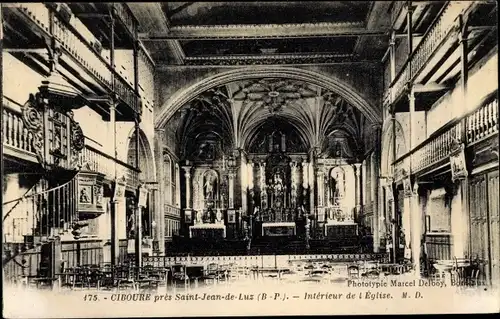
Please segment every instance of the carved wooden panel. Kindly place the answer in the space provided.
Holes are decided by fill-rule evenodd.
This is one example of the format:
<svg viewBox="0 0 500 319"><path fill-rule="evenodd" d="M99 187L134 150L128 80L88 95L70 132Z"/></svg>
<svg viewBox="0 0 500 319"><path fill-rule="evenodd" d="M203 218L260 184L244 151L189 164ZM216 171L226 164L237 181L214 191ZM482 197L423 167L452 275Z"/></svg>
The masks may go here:
<svg viewBox="0 0 500 319"><path fill-rule="evenodd" d="M74 169L78 163L78 157L79 153L84 147L84 135L78 123L74 121L72 111L64 109L56 105L53 105L50 100L39 94L31 95L28 101L22 108L24 126L33 134L33 147L39 162L45 169L53 169L58 167L66 169Z"/></svg>
<svg viewBox="0 0 500 319"><path fill-rule="evenodd" d="M469 206L471 229L471 252L473 258L477 258L483 261L487 261L489 259L488 252L488 200L487 192L488 192L486 177L484 174L473 178L470 183L469 196ZM484 271L487 278L490 276L488 267L485 267Z"/></svg>
<svg viewBox="0 0 500 319"><path fill-rule="evenodd" d="M499 197L498 198L499 190L499 172L495 171L488 175L488 201L489 205L488 209L489 213L489 225L491 260L491 274L492 282L500 282L500 220Z"/></svg>

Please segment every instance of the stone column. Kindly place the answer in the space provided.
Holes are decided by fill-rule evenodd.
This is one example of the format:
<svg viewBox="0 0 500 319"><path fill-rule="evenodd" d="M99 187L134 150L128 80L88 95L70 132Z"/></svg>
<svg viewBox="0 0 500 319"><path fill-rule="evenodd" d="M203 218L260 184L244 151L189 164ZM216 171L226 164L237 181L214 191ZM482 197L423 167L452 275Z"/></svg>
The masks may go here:
<svg viewBox="0 0 500 319"><path fill-rule="evenodd" d="M325 205L324 198L324 174L323 170L319 169L316 172L317 181L318 197L318 207L322 207Z"/></svg>
<svg viewBox="0 0 500 319"><path fill-rule="evenodd" d="M372 165L374 169L373 172L372 178L373 199L372 197L373 205L372 209L373 211L373 237L374 247L373 245L374 252L379 252L381 233L381 223L380 218L381 212L380 207L379 182L380 184L379 175L379 166L380 168L379 160L380 156L377 150L373 157Z"/></svg>
<svg viewBox="0 0 500 319"><path fill-rule="evenodd" d="M316 165L315 154L314 149L312 153L311 151L311 158L310 158L308 175L309 181L309 204L310 208L309 213L314 216L316 215L316 211L315 210L316 206L315 193L316 185L314 176L315 176ZM309 238L311 237L310 233L315 224L311 225L309 225Z"/></svg>
<svg viewBox="0 0 500 319"><path fill-rule="evenodd" d="M180 177L180 173L178 164L176 164L175 167L175 171L176 189L176 193L175 195L176 201L175 203L177 208L180 208L181 206L181 193L180 186L181 188Z"/></svg>
<svg viewBox="0 0 500 319"><path fill-rule="evenodd" d="M191 202L191 167L189 166L184 166L185 179L186 183L185 182L186 191L185 189L186 197L186 203L185 214L190 214L192 213Z"/></svg>
<svg viewBox="0 0 500 319"><path fill-rule="evenodd" d="M354 216L354 220L357 221L359 216L361 212L361 191L362 187L361 182L361 170L362 164L360 163L355 163L354 165L356 178L355 179L355 206L355 210L356 216Z"/></svg>

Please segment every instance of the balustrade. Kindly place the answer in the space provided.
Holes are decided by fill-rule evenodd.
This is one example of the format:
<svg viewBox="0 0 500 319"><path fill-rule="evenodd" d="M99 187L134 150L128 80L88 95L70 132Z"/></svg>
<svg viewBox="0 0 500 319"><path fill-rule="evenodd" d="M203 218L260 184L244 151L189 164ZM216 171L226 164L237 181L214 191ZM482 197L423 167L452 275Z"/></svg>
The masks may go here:
<svg viewBox="0 0 500 319"><path fill-rule="evenodd" d="M467 143L473 143L478 141L493 134L498 133L498 100L496 97L494 100L486 104L468 116L467 115L466 121L467 133L466 135Z"/></svg>
<svg viewBox="0 0 500 319"><path fill-rule="evenodd" d="M465 144L469 145L489 137L498 133L498 99L497 98L487 103L469 115L465 116L465 122L459 119L448 125L437 134L431 136L425 141L409 152L398 159L393 163L394 175L396 179L400 178L399 174L402 168L406 167L405 161L411 158L411 172L416 173L429 166L446 159L450 156L454 143L462 141L462 137L465 132L466 137Z"/></svg>
<svg viewBox="0 0 500 319"><path fill-rule="evenodd" d="M452 150L452 146L456 141L461 141L462 131L462 122L456 122L452 126L436 135L430 137L411 151L398 159L394 163L394 174L395 179L399 179L403 168L409 173L416 173L429 166L445 159L449 156Z"/></svg>
<svg viewBox="0 0 500 319"><path fill-rule="evenodd" d="M21 243L25 241L25 236L32 237L34 242L34 237L47 238L60 235L72 229L73 223L78 219L76 198L77 182L75 178L64 184L45 191L41 191L37 192L39 188L43 189L48 187L46 181L42 180L39 183L20 199L4 203L3 208L9 210L4 214L3 223L4 240L9 243ZM7 207L12 204L12 207Z"/></svg>
<svg viewBox="0 0 500 319"><path fill-rule="evenodd" d="M137 22L135 18L129 8L125 3L112 3L113 7L115 16L117 17L128 30L132 36L133 37L135 37L137 28Z"/></svg>
<svg viewBox="0 0 500 319"><path fill-rule="evenodd" d="M23 122L20 107L4 99L4 107L2 111L3 115L2 128L3 144L10 147L31 153L35 156L33 145L33 134L26 129ZM114 158L87 145L80 154L80 163L88 163L91 170L105 174L108 179L113 180L115 175ZM139 181L139 172L131 166L116 159L117 165L117 177L125 176L127 180L127 184L136 187Z"/></svg>
<svg viewBox="0 0 500 319"><path fill-rule="evenodd" d="M404 88L407 83L412 81L419 73L427 63L433 54L447 37L456 25L456 19L473 5L474 1L449 1L444 7L428 29L408 60L396 77L395 81L393 81L392 88L388 89L392 91L392 102L402 93ZM396 1L396 3L402 3L402 1Z"/></svg>
<svg viewBox="0 0 500 319"><path fill-rule="evenodd" d="M67 24L56 17L54 17L53 36L60 42L62 47L69 55L93 75L108 93L113 87L113 77L115 82L115 90L121 100L131 107L134 111L139 112L139 107L136 97L137 95L132 85L117 72L112 68L110 58L104 50L100 53L96 51L93 44L98 41L83 24L74 16ZM44 4L36 3L19 3L18 8L36 25L45 31L50 37L50 28L49 9ZM124 17L126 9L118 9L118 15L123 14ZM123 65L117 64L116 69L126 69ZM123 4L117 5L116 8L123 8ZM124 19L129 22L129 17Z"/></svg>
<svg viewBox="0 0 500 319"><path fill-rule="evenodd" d="M2 131L3 140L3 144L18 149L35 154L34 153L33 142L33 134L26 129L23 122L20 109L4 108L2 112L3 112Z"/></svg>
<svg viewBox="0 0 500 319"><path fill-rule="evenodd" d="M110 156L87 145L82 151L80 155L80 163L86 163L92 171L98 172L104 174L108 180L115 180L115 161L116 163L116 177L120 178L125 175L127 186L134 188L138 187L139 180L139 172L131 166L120 161L114 159Z"/></svg>

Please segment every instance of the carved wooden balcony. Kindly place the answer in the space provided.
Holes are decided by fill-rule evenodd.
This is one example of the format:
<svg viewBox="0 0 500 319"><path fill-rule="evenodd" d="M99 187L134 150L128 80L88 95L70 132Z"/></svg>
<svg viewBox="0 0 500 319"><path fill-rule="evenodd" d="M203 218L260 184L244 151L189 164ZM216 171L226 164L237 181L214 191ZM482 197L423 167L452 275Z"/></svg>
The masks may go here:
<svg viewBox="0 0 500 319"><path fill-rule="evenodd" d="M51 9L40 3L20 3L8 5L8 9L28 25L32 32L39 35L48 43L53 35L59 42L63 53L61 57L66 69L73 69L73 75L79 78L82 83L92 83L84 89L92 88L96 95L109 95L113 89L113 81L118 98L119 107L122 105L136 113L141 113L140 98L134 89L134 79L130 71L120 73L116 70L127 70L123 65L117 65L114 69L111 65L110 58L107 53L97 48L98 41L78 18L73 17L67 21L63 21L59 16L55 14L52 31L50 15ZM82 68L83 74L77 70Z"/></svg>
<svg viewBox="0 0 500 319"><path fill-rule="evenodd" d="M34 136L25 126L22 119L21 107L13 102L4 98L4 107L2 111L2 133L4 150L4 154L31 162L37 162L36 158L35 149L33 145Z"/></svg>
<svg viewBox="0 0 500 319"><path fill-rule="evenodd" d="M477 110L466 118L466 140L468 145L476 143L480 141L488 138L498 133L498 99L496 96L494 99Z"/></svg>
<svg viewBox="0 0 500 319"><path fill-rule="evenodd" d="M117 17L120 22L127 28L132 38L135 38L137 33L138 22L137 21L127 4L118 2L116 3L117 2L113 3L107 4L112 6L114 10L115 17Z"/></svg>
<svg viewBox="0 0 500 319"><path fill-rule="evenodd" d="M394 179L399 181L402 177L401 172L405 170L413 174L417 174L439 163L444 164L448 162L450 154L453 153L453 147L458 143L465 142L465 146L468 147L498 134L498 98L494 97L489 101L470 114L468 114L447 124L440 129L412 150L399 158L393 164ZM462 140L465 134L465 141Z"/></svg>
<svg viewBox="0 0 500 319"><path fill-rule="evenodd" d="M127 186L128 189L136 191L139 184L139 171L135 168L119 160L116 160L111 156L99 150L87 145L80 155L80 163L88 165L92 171L98 172L104 174L106 179L109 181L115 181L115 161L116 163L116 178L120 178L125 177Z"/></svg>
<svg viewBox="0 0 500 319"><path fill-rule="evenodd" d="M457 43L458 39L454 34L458 32L457 25L457 19L461 14L465 14L476 4L472 1L450 1L443 7L438 15L431 25L427 30L411 55L406 60L403 67L392 82L391 86L387 89L391 93L385 92L383 96L391 96L391 103L397 101L401 95L405 92L409 83L413 83L417 77L423 78L425 74L421 74L425 68L426 73L433 71L426 68L432 58L437 58L442 59L444 53L439 51L442 48L449 48L453 43ZM400 59L405 59L405 57L397 57Z"/></svg>
<svg viewBox="0 0 500 319"><path fill-rule="evenodd" d="M4 97L4 102L2 128L3 143L5 155L32 163L38 163L37 155L33 144L34 140L34 134L26 128L22 118L21 106ZM90 146L86 145L80 154L79 163L81 164L89 162L93 171L105 174L107 180L114 180L114 161L113 157ZM135 190L139 182L139 173L137 169L127 164L117 160L117 174L118 178L125 176L127 182L127 186Z"/></svg>

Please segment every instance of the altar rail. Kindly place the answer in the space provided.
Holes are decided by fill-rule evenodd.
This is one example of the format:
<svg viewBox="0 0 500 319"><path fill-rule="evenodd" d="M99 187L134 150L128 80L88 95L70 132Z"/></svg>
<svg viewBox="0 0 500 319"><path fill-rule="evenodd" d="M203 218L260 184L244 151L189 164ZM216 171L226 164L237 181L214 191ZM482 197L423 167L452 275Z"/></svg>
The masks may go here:
<svg viewBox="0 0 500 319"><path fill-rule="evenodd" d="M384 93L383 96L390 96L391 98L388 102L393 103L403 92L407 83L412 81L419 73L454 28L456 25L456 21L459 15L467 11L470 7L474 5L474 1L448 1L425 33L421 40L412 53L407 59L403 67L397 75L388 89L391 93ZM397 6L402 6L402 1L396 1ZM402 10L400 8L398 12Z"/></svg>
<svg viewBox="0 0 500 319"><path fill-rule="evenodd" d="M448 158L450 154L452 143L456 141L462 141L464 133L466 146L473 144L490 137L498 133L498 98L495 97L471 113L466 115L447 124L431 135L424 141L418 145L412 150L399 158L393 163L395 180L402 179L403 169L408 173L417 173L428 167Z"/></svg>
<svg viewBox="0 0 500 319"><path fill-rule="evenodd" d="M367 261L374 260L383 260L387 258L387 254L383 253L368 253L364 254L326 254L304 255L261 255L239 256L186 256L182 257L154 256L143 257L143 266L164 267L168 267L181 264L185 265L202 266L206 266L210 264L234 264L241 267L261 267L284 266L288 266L289 262L325 261L342 262Z"/></svg>

